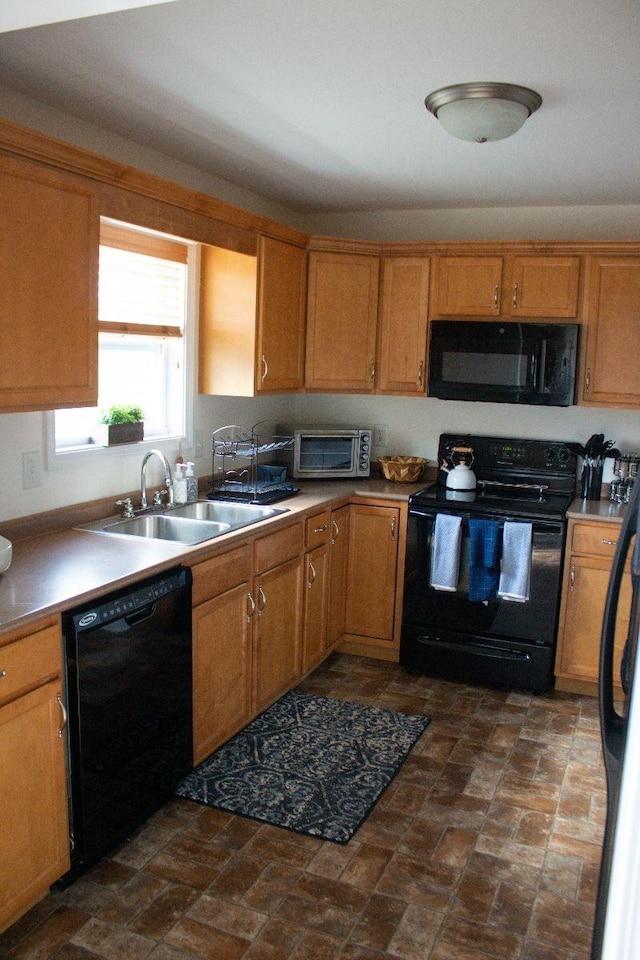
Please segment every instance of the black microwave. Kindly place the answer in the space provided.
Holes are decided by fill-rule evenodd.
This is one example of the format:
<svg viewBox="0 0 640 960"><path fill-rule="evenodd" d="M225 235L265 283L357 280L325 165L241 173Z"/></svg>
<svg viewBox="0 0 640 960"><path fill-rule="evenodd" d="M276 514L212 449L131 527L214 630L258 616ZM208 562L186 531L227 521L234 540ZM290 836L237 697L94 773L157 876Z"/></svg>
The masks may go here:
<svg viewBox="0 0 640 960"><path fill-rule="evenodd" d="M434 320L430 326L429 396L443 399L557 406L568 406L574 404L578 335L578 324L535 323Z"/></svg>

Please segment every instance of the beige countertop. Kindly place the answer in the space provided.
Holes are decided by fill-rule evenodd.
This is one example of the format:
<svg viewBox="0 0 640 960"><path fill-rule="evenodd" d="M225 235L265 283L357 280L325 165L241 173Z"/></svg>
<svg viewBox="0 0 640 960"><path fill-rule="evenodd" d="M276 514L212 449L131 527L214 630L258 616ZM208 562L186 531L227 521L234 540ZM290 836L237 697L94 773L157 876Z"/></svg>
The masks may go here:
<svg viewBox="0 0 640 960"><path fill-rule="evenodd" d="M591 521L604 521L621 524L625 514L626 505L613 502L608 499L602 499L597 501L587 500L576 498L570 506L567 512L567 518Z"/></svg>
<svg viewBox="0 0 640 960"><path fill-rule="evenodd" d="M131 582L181 563L193 564L251 536L271 531L299 515L359 496L394 501L406 501L411 494L430 484L426 481L410 484L390 483L381 478L365 481L321 481L300 483L300 493L275 505L287 508L288 512L210 541L192 546L167 541L139 539L127 536L122 537L75 529L71 519L69 528L13 541L13 561L9 569L0 575L0 635L124 586Z"/></svg>

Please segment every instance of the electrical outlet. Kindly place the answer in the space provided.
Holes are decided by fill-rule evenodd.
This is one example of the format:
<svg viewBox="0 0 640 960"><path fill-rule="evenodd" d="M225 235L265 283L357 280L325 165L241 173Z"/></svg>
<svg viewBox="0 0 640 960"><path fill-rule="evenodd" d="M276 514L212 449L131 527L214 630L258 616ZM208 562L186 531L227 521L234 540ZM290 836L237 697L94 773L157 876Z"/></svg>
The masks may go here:
<svg viewBox="0 0 640 960"><path fill-rule="evenodd" d="M378 447L387 447L387 426L383 425L376 425L373 429L373 446Z"/></svg>
<svg viewBox="0 0 640 960"><path fill-rule="evenodd" d="M36 450L37 451L23 452L22 457L22 467L23 489L28 489L37 487L41 485L41 475L40 452Z"/></svg>
<svg viewBox="0 0 640 960"><path fill-rule="evenodd" d="M203 453L203 432L200 430L196 430L194 436L194 456L197 458L202 457Z"/></svg>

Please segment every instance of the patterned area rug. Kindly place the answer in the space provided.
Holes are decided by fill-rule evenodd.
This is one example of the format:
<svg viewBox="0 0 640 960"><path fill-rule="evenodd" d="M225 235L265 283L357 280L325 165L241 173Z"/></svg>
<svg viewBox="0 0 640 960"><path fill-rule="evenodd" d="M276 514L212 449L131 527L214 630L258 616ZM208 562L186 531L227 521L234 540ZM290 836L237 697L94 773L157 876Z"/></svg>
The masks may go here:
<svg viewBox="0 0 640 960"><path fill-rule="evenodd" d="M180 782L176 792L179 796L295 831L344 844L348 842L398 771L411 749L430 721L427 717L411 715L339 700L303 694L293 690L285 695Z"/></svg>

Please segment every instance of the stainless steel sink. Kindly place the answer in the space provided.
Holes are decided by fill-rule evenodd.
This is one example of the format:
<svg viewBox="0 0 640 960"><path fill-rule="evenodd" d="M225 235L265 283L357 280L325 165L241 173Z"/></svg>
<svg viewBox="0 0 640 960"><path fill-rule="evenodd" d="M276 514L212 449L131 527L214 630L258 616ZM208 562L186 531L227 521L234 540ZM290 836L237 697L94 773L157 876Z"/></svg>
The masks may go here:
<svg viewBox="0 0 640 960"><path fill-rule="evenodd" d="M218 537L229 532L287 512L287 508L277 508L252 504L205 501L199 501L174 507L170 507L158 512L143 513L130 518L112 518L83 525L81 529L105 534L165 540L188 544L194 544Z"/></svg>
<svg viewBox="0 0 640 960"><path fill-rule="evenodd" d="M123 519L113 522L108 522L101 528L101 532L156 539L168 540L188 544L192 544L216 537L228 532L231 526L227 523L193 519L162 514L149 514L127 519Z"/></svg>
<svg viewBox="0 0 640 960"><path fill-rule="evenodd" d="M287 512L286 508L277 508L255 504L214 501L207 500L190 503L171 508L170 512L171 516L191 518L200 521L213 521L228 524L231 529L235 529Z"/></svg>

